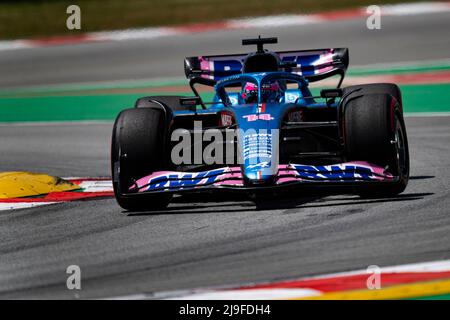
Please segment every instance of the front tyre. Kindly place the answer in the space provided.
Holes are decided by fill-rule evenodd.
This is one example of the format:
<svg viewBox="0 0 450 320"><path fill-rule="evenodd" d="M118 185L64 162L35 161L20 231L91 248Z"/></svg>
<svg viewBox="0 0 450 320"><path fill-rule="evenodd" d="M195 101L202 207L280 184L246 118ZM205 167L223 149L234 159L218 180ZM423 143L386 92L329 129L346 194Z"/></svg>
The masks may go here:
<svg viewBox="0 0 450 320"><path fill-rule="evenodd" d="M128 198L124 195L136 180L150 174L163 168L165 160L164 156L167 127L166 119L166 115L163 109L145 108L137 108L123 110L117 117L113 129L111 151L111 166L114 194L119 205L123 208L130 211L153 210L164 209L168 204L172 197L165 195L142 195L139 197Z"/></svg>
<svg viewBox="0 0 450 320"><path fill-rule="evenodd" d="M395 97L386 93L375 93L373 94L365 94L346 101L343 107L343 132L346 157L348 161L366 161L387 168L398 180L388 185L384 184L379 186L362 186L355 190L361 197L391 197L403 192L407 185L409 177L409 154L406 130L400 103Z"/></svg>

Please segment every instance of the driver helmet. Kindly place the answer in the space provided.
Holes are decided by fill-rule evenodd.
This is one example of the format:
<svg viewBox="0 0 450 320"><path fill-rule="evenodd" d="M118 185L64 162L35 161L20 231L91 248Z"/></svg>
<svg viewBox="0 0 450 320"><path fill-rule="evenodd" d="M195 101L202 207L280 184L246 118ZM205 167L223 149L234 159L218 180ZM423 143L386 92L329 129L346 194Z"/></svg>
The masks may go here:
<svg viewBox="0 0 450 320"><path fill-rule="evenodd" d="M261 89L261 98L262 102L267 103L272 103L279 102L280 99L282 95L282 91L280 85L277 80L272 82L262 84Z"/></svg>
<svg viewBox="0 0 450 320"><path fill-rule="evenodd" d="M274 81L269 83L264 83L261 87L261 96L262 102L273 102L278 102L282 95L282 91L278 81ZM248 82L244 86L241 95L245 103L256 103L258 99L258 88L256 84Z"/></svg>
<svg viewBox="0 0 450 320"><path fill-rule="evenodd" d="M244 86L242 90L241 96L243 100L246 104L252 103L256 103L258 99L258 88L256 84L249 82L247 82Z"/></svg>

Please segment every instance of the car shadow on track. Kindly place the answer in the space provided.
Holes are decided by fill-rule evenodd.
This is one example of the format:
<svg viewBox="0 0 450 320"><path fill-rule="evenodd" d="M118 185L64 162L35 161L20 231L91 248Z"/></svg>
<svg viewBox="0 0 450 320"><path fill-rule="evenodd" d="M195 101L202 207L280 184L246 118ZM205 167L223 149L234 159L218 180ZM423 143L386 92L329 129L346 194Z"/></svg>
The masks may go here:
<svg viewBox="0 0 450 320"><path fill-rule="evenodd" d="M434 176L430 176L424 175L422 176L413 176L409 177L409 180L419 180L432 179L436 177Z"/></svg>
<svg viewBox="0 0 450 320"><path fill-rule="evenodd" d="M217 194L213 194L206 196L207 197L193 194L175 197L167 209L155 211L123 212L129 216L159 215L182 214L197 214L220 213L241 212L296 209L344 206L390 202L409 201L420 200L435 193L405 193L394 197L384 198L361 198L354 195L330 193L324 194L320 194L308 193L301 196L286 195L282 196L250 199L241 195L235 195L234 197Z"/></svg>
<svg viewBox="0 0 450 320"><path fill-rule="evenodd" d="M420 200L427 196L433 195L435 193L410 193L408 194L402 194L395 197L383 198L373 198L369 199L365 198L333 198L331 203L315 203L298 206L295 208L312 208L336 206L343 206L354 205L378 203L397 202L406 201Z"/></svg>

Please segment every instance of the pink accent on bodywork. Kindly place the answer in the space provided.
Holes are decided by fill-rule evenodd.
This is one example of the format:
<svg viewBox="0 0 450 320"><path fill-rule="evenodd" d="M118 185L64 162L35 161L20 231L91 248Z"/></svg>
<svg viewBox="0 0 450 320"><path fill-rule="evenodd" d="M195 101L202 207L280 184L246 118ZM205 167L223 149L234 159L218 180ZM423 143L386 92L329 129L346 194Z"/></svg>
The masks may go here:
<svg viewBox="0 0 450 320"><path fill-rule="evenodd" d="M243 177L240 167L226 167L214 170L225 170L225 172L216 176L213 183L209 184L209 186L244 186ZM299 164L286 164L278 166L278 176L275 183L277 185L293 182L310 181L310 180L302 178L296 170L294 166L303 166ZM386 181L392 180L394 177L383 168L363 161L356 161L329 165L332 166L350 166L355 165L369 168L375 175L371 176L371 180ZM147 185L153 180L166 177L169 175L177 175L190 174L194 175L200 173L186 172L164 171L159 171L135 181L137 182L129 188L131 190L137 187L139 188L138 192L144 192L148 189L143 187ZM189 188L195 188L204 186L209 179L210 178L204 178L193 186L189 186ZM325 176L322 181L330 181Z"/></svg>
<svg viewBox="0 0 450 320"><path fill-rule="evenodd" d="M200 56L200 58L199 56L201 70L209 71L210 69L210 61L205 59L204 58Z"/></svg>
<svg viewBox="0 0 450 320"><path fill-rule="evenodd" d="M343 165L350 164L355 164L360 166L364 166L370 168L375 174L380 175L377 180L382 180L387 179L389 180L393 178L392 174L388 173L385 168L380 167L375 165L373 165L367 162L361 161L354 161L350 163L343 163Z"/></svg>
<svg viewBox="0 0 450 320"><path fill-rule="evenodd" d="M149 183L150 183L151 180L168 175L169 174L176 174L180 172L168 171L157 171L150 175L139 179L129 188L130 190L134 188L139 187L139 188ZM141 191L140 189L140 192L143 192L143 190Z"/></svg>
<svg viewBox="0 0 450 320"><path fill-rule="evenodd" d="M291 165L279 165L278 176L279 176L276 182L276 184L281 184L298 181L297 174L297 172L293 169Z"/></svg>
<svg viewBox="0 0 450 320"><path fill-rule="evenodd" d="M327 72L333 70L334 68L332 64L333 60L333 53L331 49L329 53L321 54L319 60L318 60L314 62L314 66L316 66L315 72L313 73L318 74L319 74Z"/></svg>
<svg viewBox="0 0 450 320"><path fill-rule="evenodd" d="M226 170L226 172L217 176L213 185L243 186L243 179L241 171L239 167L227 167L225 168L221 168ZM192 172L187 172L165 171L159 171L147 176L142 178L136 181L129 189L140 188L150 183L151 181L168 175L193 174ZM200 185L205 184L208 179L209 178L204 178L199 182L197 186L202 186ZM146 192L145 188L138 191L140 192Z"/></svg>
<svg viewBox="0 0 450 320"><path fill-rule="evenodd" d="M215 185L220 185L239 186L243 186L243 180L242 173L239 167L230 167L228 172L218 176L217 180L219 181L215 183L213 184Z"/></svg>
<svg viewBox="0 0 450 320"><path fill-rule="evenodd" d="M199 58L201 71L202 70L207 71L213 71L214 69L214 65L212 61L208 60L201 56ZM212 78L211 76L207 74L205 74L201 75L202 78L206 78L210 79Z"/></svg>
<svg viewBox="0 0 450 320"><path fill-rule="evenodd" d="M393 132L395 127L395 123L394 123L395 118L394 113L395 106L397 102L397 99L396 101L395 97L391 96L390 107L390 121L391 131Z"/></svg>

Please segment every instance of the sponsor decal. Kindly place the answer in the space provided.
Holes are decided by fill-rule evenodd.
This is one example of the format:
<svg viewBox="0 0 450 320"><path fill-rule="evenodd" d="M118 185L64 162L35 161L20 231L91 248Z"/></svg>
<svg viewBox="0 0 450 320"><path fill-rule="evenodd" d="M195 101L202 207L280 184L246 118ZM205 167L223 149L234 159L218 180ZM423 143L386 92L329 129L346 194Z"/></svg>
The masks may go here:
<svg viewBox="0 0 450 320"><path fill-rule="evenodd" d="M304 117L303 112L302 110L299 110L295 111L289 112L288 117L288 121L291 122L302 122L304 121Z"/></svg>
<svg viewBox="0 0 450 320"><path fill-rule="evenodd" d="M358 179L369 180L373 180L374 177L372 169L369 167L359 165L349 164L340 164L325 166L299 165L292 164L293 167L301 178L307 179L320 180L349 180Z"/></svg>
<svg viewBox="0 0 450 320"><path fill-rule="evenodd" d="M249 165L248 164L247 169L265 168L269 168L270 167L270 163L269 161L265 161L260 163Z"/></svg>
<svg viewBox="0 0 450 320"><path fill-rule="evenodd" d="M272 134L268 133L263 133L259 133L249 134L244 137L244 149L243 147L244 160L259 158L271 158L272 152Z"/></svg>
<svg viewBox="0 0 450 320"><path fill-rule="evenodd" d="M269 121L274 119L275 118L270 115L272 114L252 114L243 116L248 122L253 122L258 120Z"/></svg>
<svg viewBox="0 0 450 320"><path fill-rule="evenodd" d="M262 180L262 173L263 172L259 171L257 173L257 178L258 180Z"/></svg>
<svg viewBox="0 0 450 320"><path fill-rule="evenodd" d="M260 113L264 113L266 109L266 105L267 104L263 103L259 105L258 106L257 112Z"/></svg>
<svg viewBox="0 0 450 320"><path fill-rule="evenodd" d="M299 97L299 94L293 93L286 93L285 96L285 102L288 103L295 103Z"/></svg>
<svg viewBox="0 0 450 320"><path fill-rule="evenodd" d="M361 181L388 180L392 179L392 175L385 173L383 168L371 165L367 163L351 163L346 163L323 166L317 166L297 164L282 165L278 166L278 176L276 180L276 185L293 182L332 181ZM182 172L166 171L156 172L151 175L137 180L136 184L130 187L130 191L138 190L138 192L153 191L158 191L170 189L179 190L204 186L243 186L243 179L240 167L225 167L217 169L201 172ZM263 169L270 167L273 163L269 161L260 161L260 162L248 165L246 169L256 169L255 176L260 180L263 174Z"/></svg>
<svg viewBox="0 0 450 320"><path fill-rule="evenodd" d="M233 117L231 113L225 112L223 112L219 115L221 115L221 121L220 125L226 127L231 126L233 123Z"/></svg>
<svg viewBox="0 0 450 320"><path fill-rule="evenodd" d="M230 101L231 105L238 105L239 102L237 97L235 97L230 95L228 96Z"/></svg>
<svg viewBox="0 0 450 320"><path fill-rule="evenodd" d="M161 174L156 176L152 176L148 181L147 191L162 189L171 188L175 188L180 189L199 186L212 184L217 181L222 174L226 173L228 168L222 168L214 170L208 171L195 173L187 172L172 172ZM136 186L132 186L131 189L135 187Z"/></svg>

